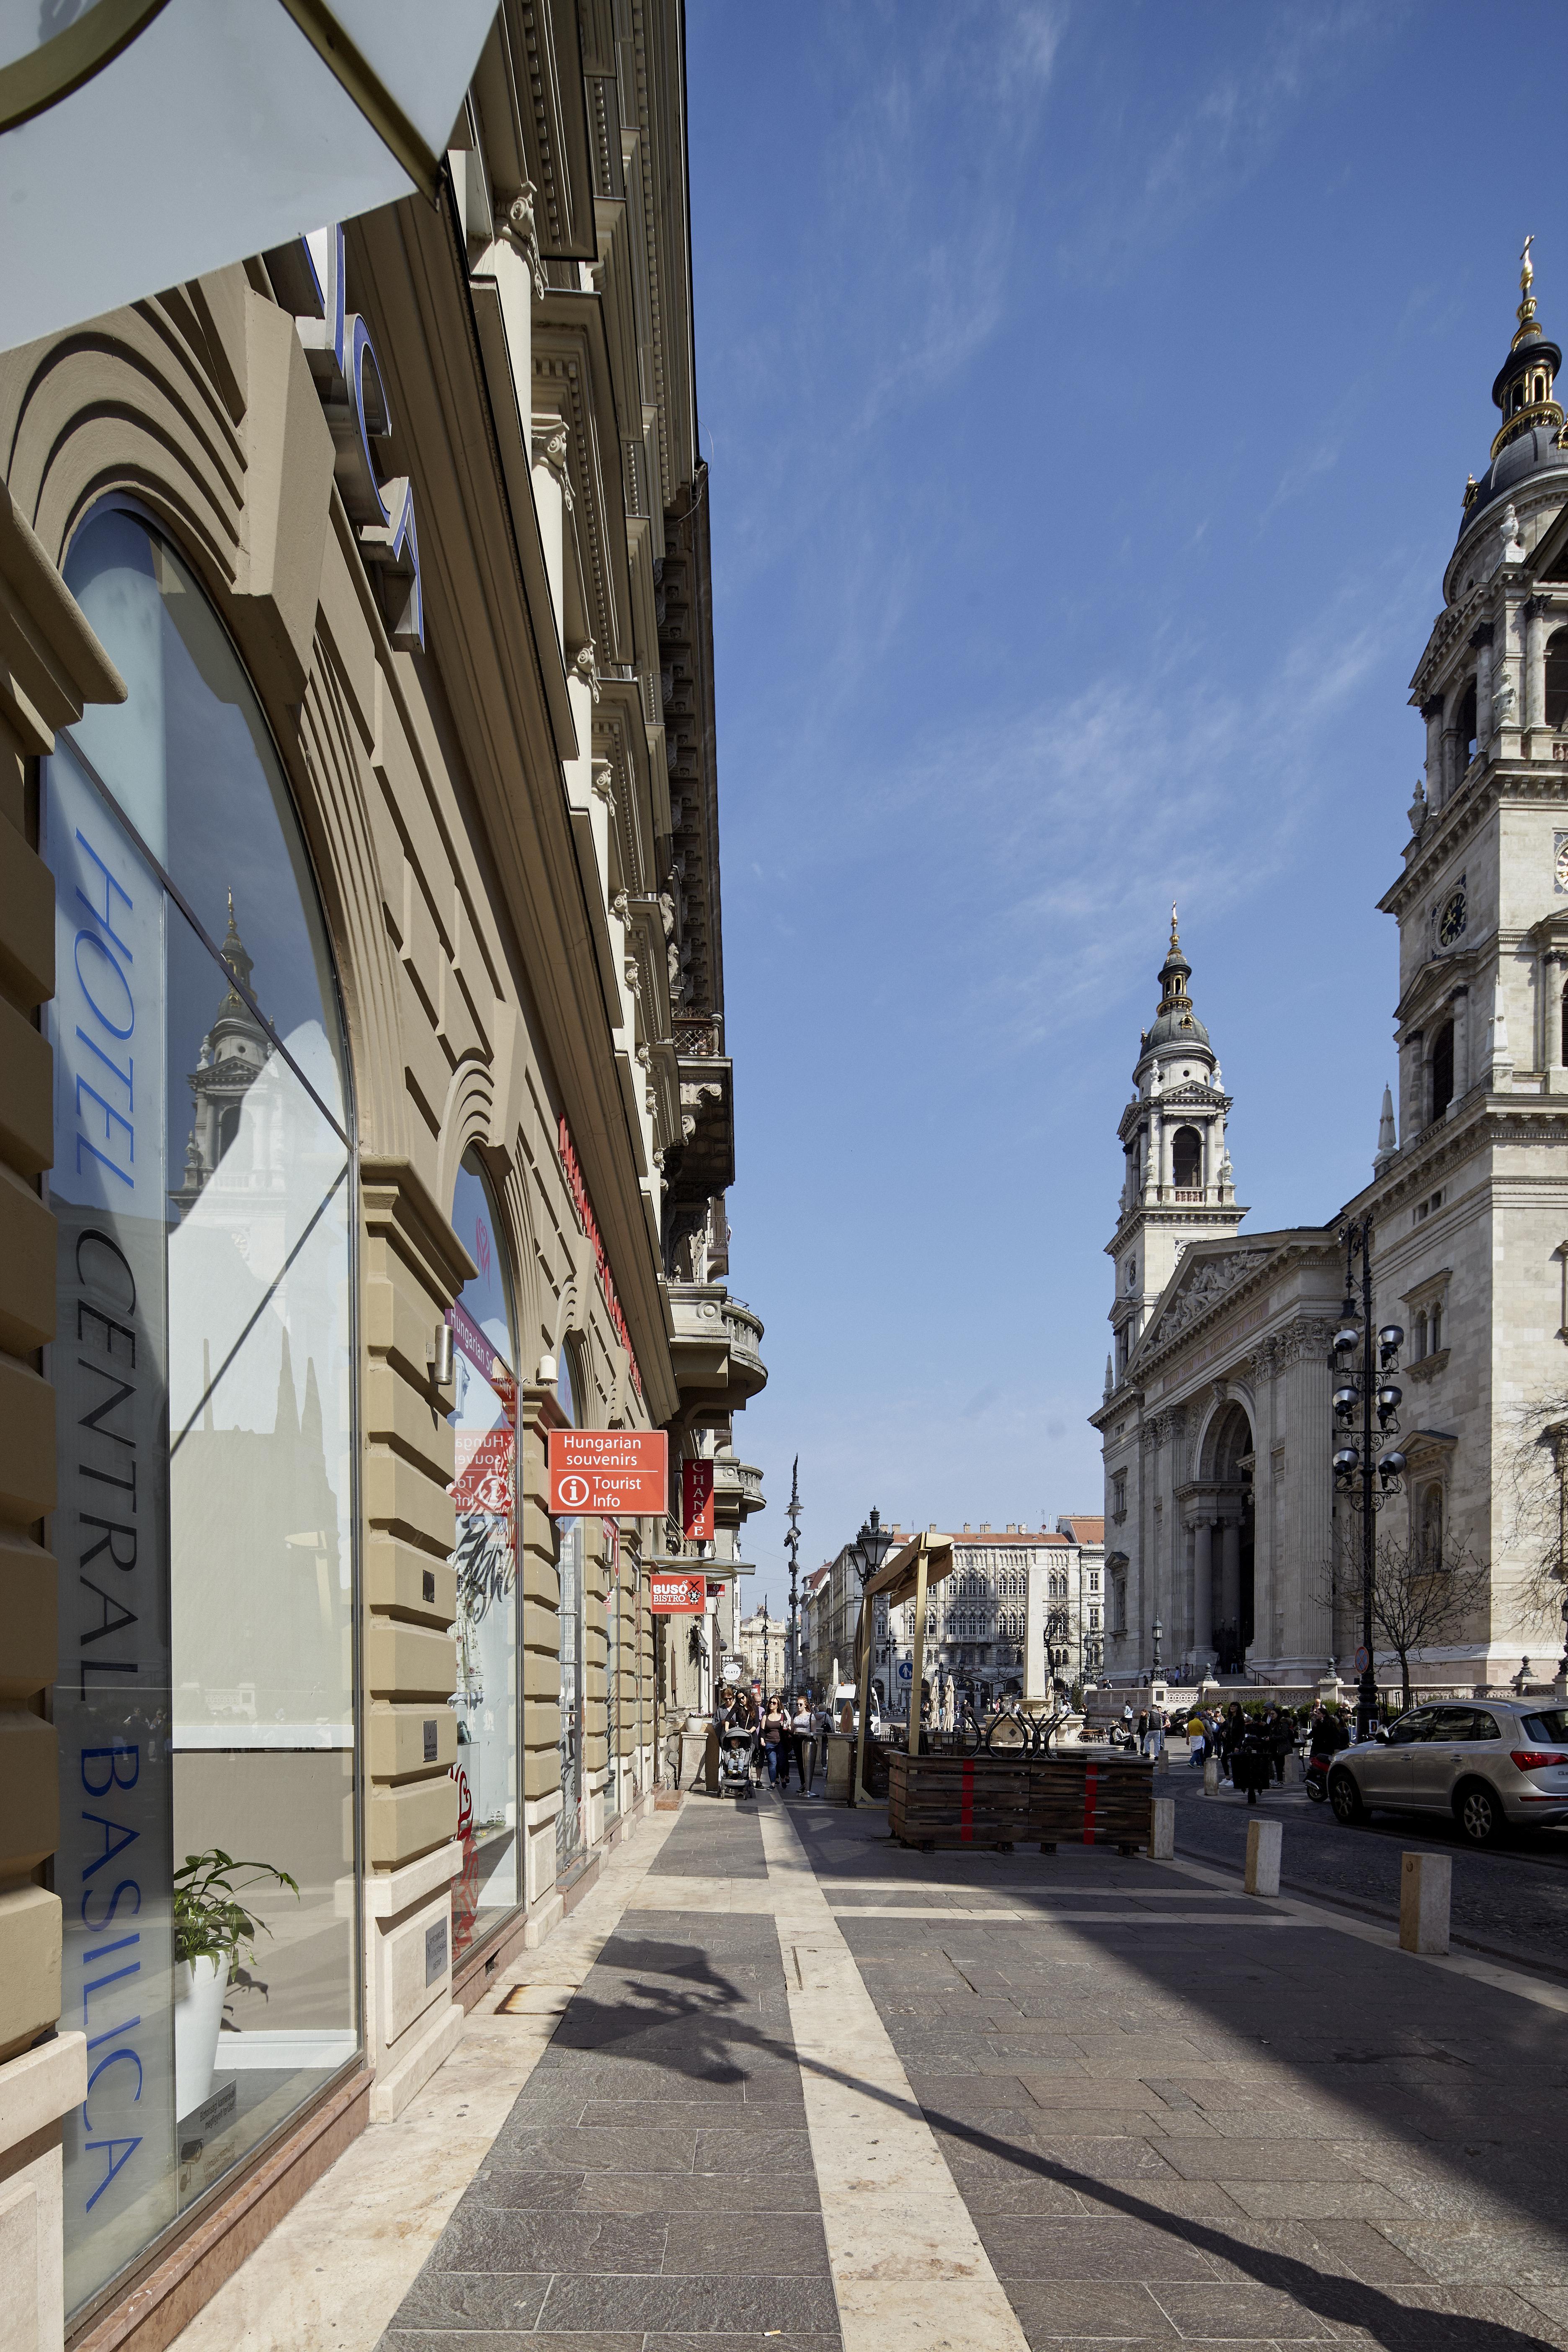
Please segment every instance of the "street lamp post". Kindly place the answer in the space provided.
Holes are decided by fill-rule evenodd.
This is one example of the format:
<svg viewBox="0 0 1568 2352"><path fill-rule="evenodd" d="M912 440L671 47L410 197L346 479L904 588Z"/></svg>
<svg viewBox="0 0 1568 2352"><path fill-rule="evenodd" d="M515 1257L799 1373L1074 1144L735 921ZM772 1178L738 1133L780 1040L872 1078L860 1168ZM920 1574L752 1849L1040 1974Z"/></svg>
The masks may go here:
<svg viewBox="0 0 1568 2352"><path fill-rule="evenodd" d="M1373 1222L1369 1214L1345 1225L1346 1290L1329 1360L1334 1381L1332 1401L1338 1441L1331 1459L1337 1492L1358 1505L1361 1521L1363 1628L1358 1691L1358 1738L1370 1738L1378 1711L1373 1635L1376 1512L1399 1491L1406 1457L1393 1444L1373 1458L1375 1411L1378 1445L1398 1435L1397 1410L1403 1392L1393 1377L1405 1335L1402 1327L1390 1323L1374 1331L1371 1250ZM1359 1299L1354 1266L1359 1259Z"/></svg>
<svg viewBox="0 0 1568 2352"><path fill-rule="evenodd" d="M799 1643L798 1549L800 1538L797 1523L801 1511L798 1491L798 1455L792 1469L792 1494L786 1515L791 1524L785 1540L790 1559L789 1612L786 1631L786 1685L793 1695L798 1695Z"/></svg>
<svg viewBox="0 0 1568 2352"><path fill-rule="evenodd" d="M874 1623L868 1616L863 1625L864 1645L859 1679L859 1714L856 1769L851 1792L851 1803L858 1805L867 1782L869 1748L869 1696ZM858 1532L853 1548L862 1592L862 1609L866 1588L880 1569L894 1540L891 1529L882 1529L879 1511L874 1507Z"/></svg>

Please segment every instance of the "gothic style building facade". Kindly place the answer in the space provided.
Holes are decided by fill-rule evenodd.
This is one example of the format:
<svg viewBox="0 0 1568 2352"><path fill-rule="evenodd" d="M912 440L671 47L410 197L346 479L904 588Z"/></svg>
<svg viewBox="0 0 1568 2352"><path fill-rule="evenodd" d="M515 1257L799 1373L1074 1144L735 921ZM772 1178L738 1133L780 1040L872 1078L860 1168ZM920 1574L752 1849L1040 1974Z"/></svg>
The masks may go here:
<svg viewBox="0 0 1568 2352"><path fill-rule="evenodd" d="M1568 433L1552 389L1562 353L1540 328L1527 257L1516 331L1491 393L1502 417L1485 475L1466 484L1459 536L1444 577L1444 605L1411 685L1426 728L1426 761L1399 875L1378 904L1400 927L1398 1113L1387 1094L1371 1185L1321 1226L1253 1234L1235 1200L1217 1060L1193 1005L1174 922L1155 1022L1143 1036L1120 1132L1127 1170L1109 1253L1117 1270L1104 1401L1090 1419L1102 1436L1107 1519L1108 1667L1114 1675L1186 1666L1306 1683L1359 1638L1334 1599L1337 1541L1328 1353L1343 1283L1342 1222L1371 1216L1378 1318L1403 1326L1402 1482L1381 1523L1396 1543L1468 1554L1489 1569L1486 1603L1419 1658L1418 1679L1436 1687L1494 1682L1552 1639L1531 1586L1535 1551L1519 1509L1516 1466L1563 1381L1568 1324L1568 1091L1564 985L1568 954Z"/></svg>

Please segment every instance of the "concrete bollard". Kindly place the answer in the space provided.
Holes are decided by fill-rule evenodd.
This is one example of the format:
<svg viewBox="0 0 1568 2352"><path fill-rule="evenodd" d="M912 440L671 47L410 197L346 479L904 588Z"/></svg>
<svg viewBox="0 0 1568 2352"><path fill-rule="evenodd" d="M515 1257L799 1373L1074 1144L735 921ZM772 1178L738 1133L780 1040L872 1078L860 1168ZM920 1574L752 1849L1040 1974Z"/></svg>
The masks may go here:
<svg viewBox="0 0 1568 2352"><path fill-rule="evenodd" d="M1173 1858L1175 1800L1167 1798L1152 1798L1151 1803L1151 1822L1148 1852L1151 1859L1165 1860Z"/></svg>
<svg viewBox="0 0 1568 2352"><path fill-rule="evenodd" d="M1159 1772L1168 1772L1171 1767L1169 1748L1163 1744L1154 1759L1154 1771Z"/></svg>
<svg viewBox="0 0 1568 2352"><path fill-rule="evenodd" d="M1216 1796L1219 1789L1219 1762L1217 1757L1206 1756L1203 1762L1203 1785L1205 1797Z"/></svg>
<svg viewBox="0 0 1568 2352"><path fill-rule="evenodd" d="M1283 1824L1277 1821L1255 1820L1248 1823L1244 1884L1247 1894L1261 1896L1274 1896L1279 1895Z"/></svg>
<svg viewBox="0 0 1568 2352"><path fill-rule="evenodd" d="M1293 1750L1283 1759L1283 1785L1287 1787L1299 1787L1304 1784L1304 1762L1300 1751Z"/></svg>
<svg viewBox="0 0 1568 2352"><path fill-rule="evenodd" d="M1431 1853L1403 1853L1400 1889L1400 1947L1415 1954L1446 1955L1448 1951L1452 1864L1449 1855Z"/></svg>

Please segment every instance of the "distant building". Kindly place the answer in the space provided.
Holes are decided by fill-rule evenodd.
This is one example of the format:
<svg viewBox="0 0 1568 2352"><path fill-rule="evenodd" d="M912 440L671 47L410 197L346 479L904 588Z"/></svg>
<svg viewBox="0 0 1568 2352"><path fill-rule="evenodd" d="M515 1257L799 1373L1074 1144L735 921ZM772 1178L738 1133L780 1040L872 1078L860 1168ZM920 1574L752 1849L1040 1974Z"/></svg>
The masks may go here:
<svg viewBox="0 0 1568 2352"><path fill-rule="evenodd" d="M786 1619L770 1616L765 1602L759 1611L738 1623L736 1645L744 1660L749 1679L760 1684L764 1694L783 1693L786 1671Z"/></svg>

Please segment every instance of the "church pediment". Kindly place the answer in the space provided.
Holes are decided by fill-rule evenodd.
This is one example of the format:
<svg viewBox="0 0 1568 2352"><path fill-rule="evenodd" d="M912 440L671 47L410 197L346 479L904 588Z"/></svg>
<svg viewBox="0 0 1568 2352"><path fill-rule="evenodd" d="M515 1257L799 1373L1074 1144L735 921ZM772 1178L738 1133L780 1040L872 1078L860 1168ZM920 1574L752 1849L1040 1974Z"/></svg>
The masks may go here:
<svg viewBox="0 0 1568 2352"><path fill-rule="evenodd" d="M1272 1254L1266 1245L1226 1249L1212 1255L1190 1250L1184 1255L1140 1341L1137 1352L1142 1357L1162 1349L1207 1316L1245 1283Z"/></svg>
<svg viewBox="0 0 1568 2352"><path fill-rule="evenodd" d="M1210 1087L1196 1081L1180 1083L1163 1090L1156 1099L1163 1109L1197 1108L1215 1110L1229 1110L1230 1097Z"/></svg>

